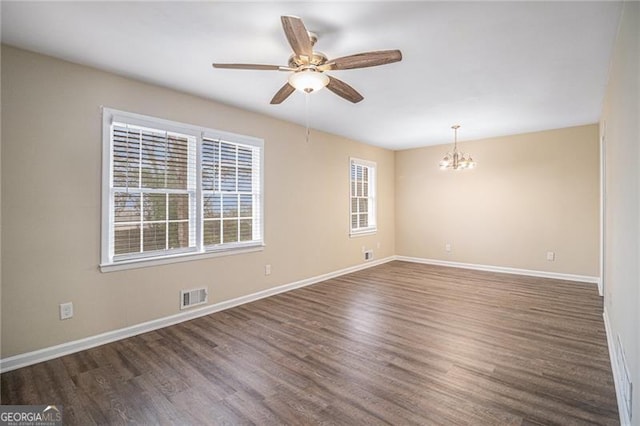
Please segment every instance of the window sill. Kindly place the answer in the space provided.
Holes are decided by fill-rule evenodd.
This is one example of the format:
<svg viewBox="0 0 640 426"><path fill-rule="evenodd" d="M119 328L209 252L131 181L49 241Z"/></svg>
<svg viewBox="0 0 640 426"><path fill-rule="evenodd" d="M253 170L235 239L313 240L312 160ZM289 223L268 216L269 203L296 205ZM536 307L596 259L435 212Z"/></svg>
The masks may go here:
<svg viewBox="0 0 640 426"><path fill-rule="evenodd" d="M226 256L263 251L265 246L264 244L208 251L195 253L184 253L167 256L152 258L137 259L125 260L113 263L103 264L99 266L101 272L109 272L149 267L189 261L193 261L202 259Z"/></svg>
<svg viewBox="0 0 640 426"><path fill-rule="evenodd" d="M358 237L362 236L373 235L377 233L377 228L371 228L373 229L369 229L357 231L351 231L349 237L350 235L350 238Z"/></svg>

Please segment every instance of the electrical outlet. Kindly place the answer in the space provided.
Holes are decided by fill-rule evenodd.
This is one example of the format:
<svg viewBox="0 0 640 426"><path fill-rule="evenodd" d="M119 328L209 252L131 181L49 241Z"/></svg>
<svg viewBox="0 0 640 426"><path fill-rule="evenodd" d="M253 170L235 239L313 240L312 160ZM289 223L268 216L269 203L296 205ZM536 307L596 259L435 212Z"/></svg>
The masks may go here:
<svg viewBox="0 0 640 426"><path fill-rule="evenodd" d="M271 273L271 266L272 265L268 264L266 265L265 266L265 275L270 275Z"/></svg>
<svg viewBox="0 0 640 426"><path fill-rule="evenodd" d="M546 255L547 262L548 261L555 261L555 252L551 251L548 251Z"/></svg>
<svg viewBox="0 0 640 426"><path fill-rule="evenodd" d="M59 306L60 320L62 320L69 319L73 317L73 306L72 302L67 302L65 303L61 303Z"/></svg>
<svg viewBox="0 0 640 426"><path fill-rule="evenodd" d="M451 252L451 245L450 243L446 243L445 246L445 251L447 252Z"/></svg>

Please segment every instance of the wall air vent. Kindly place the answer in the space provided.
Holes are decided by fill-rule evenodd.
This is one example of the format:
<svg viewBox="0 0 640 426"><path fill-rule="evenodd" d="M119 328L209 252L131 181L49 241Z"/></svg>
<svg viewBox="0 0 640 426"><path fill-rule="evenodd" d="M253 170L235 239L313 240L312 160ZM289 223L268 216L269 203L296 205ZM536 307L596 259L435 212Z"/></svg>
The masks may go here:
<svg viewBox="0 0 640 426"><path fill-rule="evenodd" d="M206 288L198 288L200 289L183 290L181 291L180 304L180 310L185 309L194 306L208 303L208 292Z"/></svg>
<svg viewBox="0 0 640 426"><path fill-rule="evenodd" d="M621 387L622 400L628 421L632 419L632 414L633 386L631 378L619 333L618 333L615 350L616 352L616 361L618 373L619 383Z"/></svg>

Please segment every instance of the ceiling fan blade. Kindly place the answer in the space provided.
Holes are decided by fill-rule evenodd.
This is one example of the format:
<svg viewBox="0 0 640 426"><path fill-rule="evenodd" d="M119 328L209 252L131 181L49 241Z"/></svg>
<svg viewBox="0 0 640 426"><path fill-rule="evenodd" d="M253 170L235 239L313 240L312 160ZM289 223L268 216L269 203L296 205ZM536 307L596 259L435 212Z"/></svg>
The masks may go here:
<svg viewBox="0 0 640 426"><path fill-rule="evenodd" d="M375 51L356 54L343 57L332 60L318 68L323 71L328 70L343 70L369 67L382 65L395 62L402 60L402 54L400 50L387 50L385 51Z"/></svg>
<svg viewBox="0 0 640 426"><path fill-rule="evenodd" d="M284 83L286 84L275 94L270 103L273 104L280 104L295 91L295 88L288 83Z"/></svg>
<svg viewBox="0 0 640 426"><path fill-rule="evenodd" d="M282 25L287 39L295 54L299 56L305 56L311 59L312 55L312 43L306 28L299 17L291 16L281 16Z"/></svg>
<svg viewBox="0 0 640 426"><path fill-rule="evenodd" d="M357 103L363 100L363 96L359 93L353 88L346 83L334 77L330 77L330 80L327 86L328 89L339 96L353 103Z"/></svg>
<svg viewBox="0 0 640 426"><path fill-rule="evenodd" d="M257 70L265 70L288 71L294 71L295 69L287 67L274 65L249 64L230 64L214 63L211 65L215 68L228 69L234 69Z"/></svg>

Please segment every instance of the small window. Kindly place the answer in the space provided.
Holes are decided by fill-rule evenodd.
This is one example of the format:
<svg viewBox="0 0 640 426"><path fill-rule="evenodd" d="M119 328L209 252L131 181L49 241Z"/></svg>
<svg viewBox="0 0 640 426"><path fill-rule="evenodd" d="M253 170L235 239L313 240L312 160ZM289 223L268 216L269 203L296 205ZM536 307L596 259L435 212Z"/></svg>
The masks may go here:
<svg viewBox="0 0 640 426"><path fill-rule="evenodd" d="M103 114L104 140L103 177L103 219L102 270L114 265L129 264L152 260L178 260L187 256L242 249L252 246L262 246L262 154L263 144L262 140L104 108Z"/></svg>
<svg viewBox="0 0 640 426"><path fill-rule="evenodd" d="M376 232L376 163L368 161L352 158L350 161L350 234L355 235Z"/></svg>

